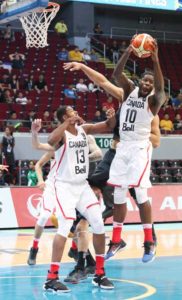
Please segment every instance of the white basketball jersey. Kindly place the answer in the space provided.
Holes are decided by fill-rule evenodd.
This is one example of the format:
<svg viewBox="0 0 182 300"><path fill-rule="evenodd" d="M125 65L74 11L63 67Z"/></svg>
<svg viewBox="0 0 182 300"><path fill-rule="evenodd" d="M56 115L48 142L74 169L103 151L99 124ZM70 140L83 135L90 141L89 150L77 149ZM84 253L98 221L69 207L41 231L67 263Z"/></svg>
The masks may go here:
<svg viewBox="0 0 182 300"><path fill-rule="evenodd" d="M55 157L57 166L56 173L56 180L61 180L62 182L75 183L81 183L86 180L88 176L89 164L89 160L88 156L89 150L87 137L85 132L81 126L77 126L77 134L76 136L65 130L66 141L59 149L55 151Z"/></svg>
<svg viewBox="0 0 182 300"><path fill-rule="evenodd" d="M154 117L149 107L148 98L151 94L146 97L139 97L138 95L139 89L137 86L130 94L126 100L122 104L122 105L120 113L120 137L121 141L124 140L128 141L147 140L149 139L151 130L151 122Z"/></svg>

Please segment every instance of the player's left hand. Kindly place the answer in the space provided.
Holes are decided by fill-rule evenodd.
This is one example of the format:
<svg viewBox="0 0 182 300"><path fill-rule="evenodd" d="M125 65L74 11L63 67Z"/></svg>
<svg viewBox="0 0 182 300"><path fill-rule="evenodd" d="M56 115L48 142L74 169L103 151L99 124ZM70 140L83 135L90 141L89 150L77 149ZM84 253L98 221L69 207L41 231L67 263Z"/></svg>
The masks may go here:
<svg viewBox="0 0 182 300"><path fill-rule="evenodd" d="M4 170L8 172L8 170L9 166L7 165L0 165L0 170Z"/></svg>
<svg viewBox="0 0 182 300"><path fill-rule="evenodd" d="M106 115L107 119L110 119L114 117L115 116L115 112L114 108L111 108L106 111Z"/></svg>
<svg viewBox="0 0 182 300"><path fill-rule="evenodd" d="M35 119L32 123L31 128L32 132L38 133L40 130L42 126L42 120L40 119Z"/></svg>
<svg viewBox="0 0 182 300"><path fill-rule="evenodd" d="M69 63L65 63L63 64L63 68L64 70L77 71L81 69L82 64L77 62L71 62Z"/></svg>

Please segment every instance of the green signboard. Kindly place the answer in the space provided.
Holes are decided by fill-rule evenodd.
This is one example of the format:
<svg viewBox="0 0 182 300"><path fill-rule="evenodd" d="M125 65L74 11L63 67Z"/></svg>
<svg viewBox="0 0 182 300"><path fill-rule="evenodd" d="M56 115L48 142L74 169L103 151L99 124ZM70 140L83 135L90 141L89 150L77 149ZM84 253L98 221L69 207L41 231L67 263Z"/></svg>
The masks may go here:
<svg viewBox="0 0 182 300"><path fill-rule="evenodd" d="M102 149L109 149L111 145L112 139L111 137L95 137L97 145Z"/></svg>

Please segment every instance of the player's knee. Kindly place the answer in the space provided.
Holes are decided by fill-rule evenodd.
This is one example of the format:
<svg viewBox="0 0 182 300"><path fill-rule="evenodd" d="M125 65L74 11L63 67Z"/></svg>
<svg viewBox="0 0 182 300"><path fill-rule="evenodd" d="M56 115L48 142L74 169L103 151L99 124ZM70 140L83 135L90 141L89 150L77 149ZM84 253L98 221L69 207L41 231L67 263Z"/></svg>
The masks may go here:
<svg viewBox="0 0 182 300"><path fill-rule="evenodd" d="M45 212L41 213L40 217L38 219L37 224L42 227L45 227L46 223L49 218L51 214L51 212L49 211L43 211Z"/></svg>
<svg viewBox="0 0 182 300"><path fill-rule="evenodd" d="M88 220L92 229L95 234L103 234L105 232L104 225L101 212L99 205L96 205L89 208Z"/></svg>
<svg viewBox="0 0 182 300"><path fill-rule="evenodd" d="M116 187L115 186L114 193L114 204L123 204L127 202L126 196L127 190L126 188Z"/></svg>
<svg viewBox="0 0 182 300"><path fill-rule="evenodd" d="M84 219L80 220L81 221L77 224L76 229L76 233L78 234L80 232L87 231L88 229L88 225L89 227L88 221Z"/></svg>
<svg viewBox="0 0 182 300"><path fill-rule="evenodd" d="M59 225L57 232L57 234L61 235L62 236L67 238L70 231L71 225L72 227L73 222L72 220L68 220L64 218L61 218L61 221L60 218L58 223Z"/></svg>
<svg viewBox="0 0 182 300"><path fill-rule="evenodd" d="M104 224L102 218L100 219L102 220L97 220L96 223L95 221L93 225L92 223L92 227L91 225L94 234L104 234L105 232Z"/></svg>
<svg viewBox="0 0 182 300"><path fill-rule="evenodd" d="M138 204L142 204L148 201L147 190L148 189L144 188L138 187L139 188L135 188L137 202Z"/></svg>

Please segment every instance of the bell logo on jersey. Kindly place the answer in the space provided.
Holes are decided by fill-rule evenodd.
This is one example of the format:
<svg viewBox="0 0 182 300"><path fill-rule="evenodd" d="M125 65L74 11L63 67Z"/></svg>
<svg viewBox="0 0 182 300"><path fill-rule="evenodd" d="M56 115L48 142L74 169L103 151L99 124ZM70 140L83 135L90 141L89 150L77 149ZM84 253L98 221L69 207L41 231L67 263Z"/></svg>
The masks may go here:
<svg viewBox="0 0 182 300"><path fill-rule="evenodd" d="M86 173L86 165L82 167L76 166L75 167L75 173L78 174L82 174Z"/></svg>
<svg viewBox="0 0 182 300"><path fill-rule="evenodd" d="M127 125L127 123L123 123L122 131L134 131L134 127L135 127L133 124Z"/></svg>

